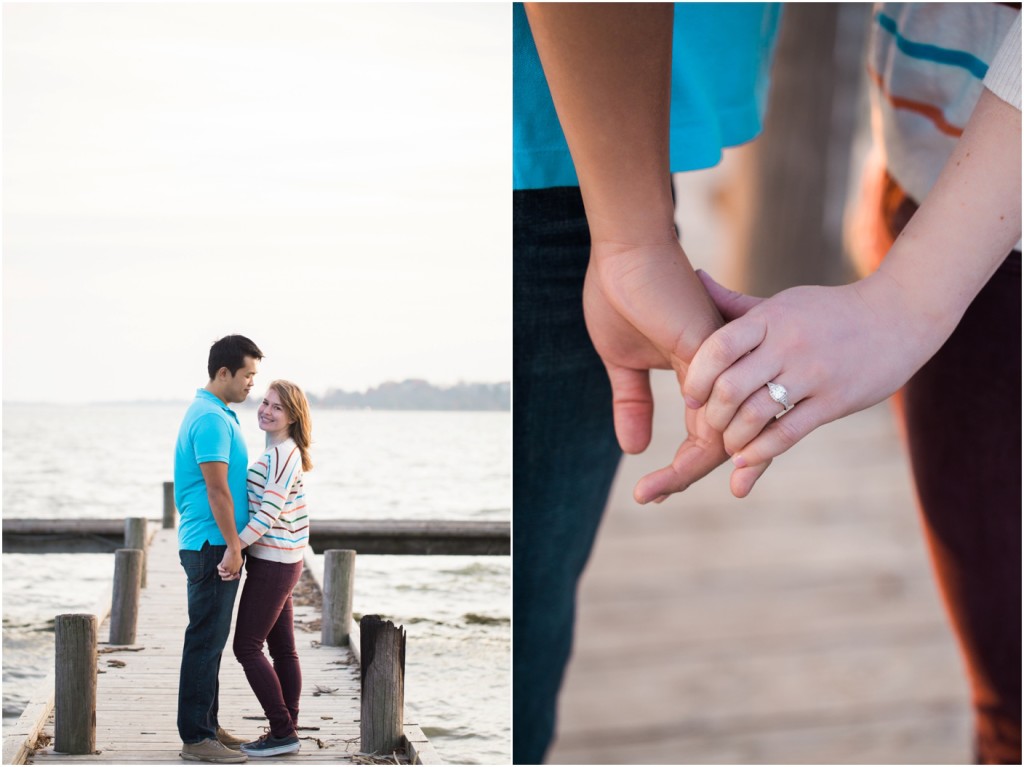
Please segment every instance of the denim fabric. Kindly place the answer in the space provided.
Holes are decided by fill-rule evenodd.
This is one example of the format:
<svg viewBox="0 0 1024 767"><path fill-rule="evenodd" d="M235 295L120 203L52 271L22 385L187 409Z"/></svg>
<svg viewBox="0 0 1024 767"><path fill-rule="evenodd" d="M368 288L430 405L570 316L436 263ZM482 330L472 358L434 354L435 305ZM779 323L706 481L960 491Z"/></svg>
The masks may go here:
<svg viewBox="0 0 1024 767"><path fill-rule="evenodd" d="M248 681L268 719L273 737L286 738L294 735L297 726L302 677L294 636L292 592L301 575L304 562L282 563L264 560L249 555L246 564L247 576L240 601L233 645L235 657L242 665ZM265 641L273 663L269 662L263 651Z"/></svg>
<svg viewBox="0 0 1024 767"><path fill-rule="evenodd" d="M218 721L219 670L223 650L230 632L233 607L239 581L223 581L217 572L217 567L224 555L227 546L210 545L207 541L199 551L179 550L179 558L187 578L187 589L189 624L185 633L180 673L178 704L178 730L183 743L193 744L208 738L215 738Z"/></svg>
<svg viewBox="0 0 1024 767"><path fill-rule="evenodd" d="M621 454L614 436L610 387L605 369L586 332L582 309L582 289L589 253L589 234L578 187L513 192L514 241L513 509L513 762L521 765L541 762L553 735L557 695L571 649L577 584L589 556Z"/></svg>

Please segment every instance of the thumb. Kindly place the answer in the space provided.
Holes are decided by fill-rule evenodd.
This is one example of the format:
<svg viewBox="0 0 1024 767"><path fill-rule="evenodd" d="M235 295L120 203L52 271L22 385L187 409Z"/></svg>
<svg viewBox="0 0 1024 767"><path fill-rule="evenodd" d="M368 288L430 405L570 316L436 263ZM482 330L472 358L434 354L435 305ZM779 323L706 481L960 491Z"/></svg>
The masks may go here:
<svg viewBox="0 0 1024 767"><path fill-rule="evenodd" d="M719 284L705 271L698 269L696 273L716 306L726 321L731 321L745 314L751 309L761 303L764 299L733 291Z"/></svg>
<svg viewBox="0 0 1024 767"><path fill-rule="evenodd" d="M612 389L614 429L620 446L625 453L632 454L643 452L651 440L653 412L653 402L648 371L632 369L606 363L606 367Z"/></svg>

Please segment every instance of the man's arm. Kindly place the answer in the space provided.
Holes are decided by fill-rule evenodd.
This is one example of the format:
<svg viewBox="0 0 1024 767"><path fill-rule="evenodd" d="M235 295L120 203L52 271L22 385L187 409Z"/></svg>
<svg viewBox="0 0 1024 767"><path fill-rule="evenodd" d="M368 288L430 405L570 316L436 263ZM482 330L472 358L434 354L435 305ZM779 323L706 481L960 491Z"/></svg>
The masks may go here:
<svg viewBox="0 0 1024 767"><path fill-rule="evenodd" d="M235 526L234 502L227 479L228 465L222 462L204 462L199 465L205 481L210 507L217 525L228 546L219 568L232 576L237 576L241 569L243 560L241 554L242 545Z"/></svg>
<svg viewBox="0 0 1024 767"><path fill-rule="evenodd" d="M642 452L650 442L653 402L649 382L650 369L674 369L681 386L689 361L702 341L723 323L675 236L668 148L673 12L671 3L526 3L527 16L554 103L577 172L592 240L591 258L584 289L584 308L589 334L608 371L612 390L615 428L620 445L628 453ZM667 470L676 484L695 481L726 459L719 436L701 427L701 413L687 412L688 438ZM746 470L759 476L767 465ZM650 500L656 496L638 493L637 500Z"/></svg>

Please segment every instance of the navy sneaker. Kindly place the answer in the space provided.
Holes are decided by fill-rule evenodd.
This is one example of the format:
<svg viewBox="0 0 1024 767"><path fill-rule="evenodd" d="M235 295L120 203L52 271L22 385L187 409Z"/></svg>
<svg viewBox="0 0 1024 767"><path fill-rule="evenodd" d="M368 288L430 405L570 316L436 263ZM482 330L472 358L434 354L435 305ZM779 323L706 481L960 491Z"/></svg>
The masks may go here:
<svg viewBox="0 0 1024 767"><path fill-rule="evenodd" d="M251 757L268 757L296 753L300 750L300 744L297 735L293 734L284 738L275 738L268 732L255 741L241 744L241 752Z"/></svg>

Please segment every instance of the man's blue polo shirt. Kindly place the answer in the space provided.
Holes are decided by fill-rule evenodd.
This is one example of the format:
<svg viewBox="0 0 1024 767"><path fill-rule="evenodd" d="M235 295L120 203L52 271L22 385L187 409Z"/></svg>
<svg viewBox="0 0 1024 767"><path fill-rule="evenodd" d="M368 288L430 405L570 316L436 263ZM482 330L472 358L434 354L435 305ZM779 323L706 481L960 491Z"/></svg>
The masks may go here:
<svg viewBox="0 0 1024 767"><path fill-rule="evenodd" d="M767 102L770 69L781 9L779 3L680 2L675 4L672 58L669 171L674 172L693 170L715 166L721 158L722 149L749 141L759 135ZM522 3L513 3L513 189L520 190L579 185L574 166L551 98Z"/></svg>
<svg viewBox="0 0 1024 767"><path fill-rule="evenodd" d="M210 462L220 462L228 464L228 483L233 500L236 530L241 531L249 521L246 480L248 467L247 448L241 432L237 414L216 396L204 389L199 389L182 422L176 444L174 468L175 502L180 513L178 533L179 549L199 551L207 540L212 546L226 544L213 516L204 479L199 464Z"/></svg>

